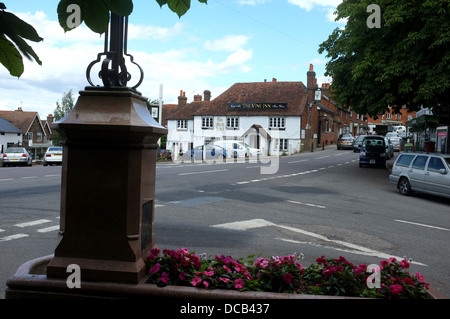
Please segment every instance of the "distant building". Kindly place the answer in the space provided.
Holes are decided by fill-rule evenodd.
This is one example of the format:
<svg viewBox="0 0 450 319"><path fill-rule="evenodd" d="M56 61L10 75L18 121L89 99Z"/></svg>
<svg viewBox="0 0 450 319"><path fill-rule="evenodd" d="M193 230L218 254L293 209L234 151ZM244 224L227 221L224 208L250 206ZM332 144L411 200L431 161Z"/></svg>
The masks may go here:
<svg viewBox="0 0 450 319"><path fill-rule="evenodd" d="M236 83L216 98L212 100L210 90L205 90L203 96L198 94L194 96L193 102L187 103L185 92L181 91L178 100L178 104L163 105L163 123L168 129L167 148L176 153L184 153L197 146L204 145L221 140L237 140L242 141L250 147L260 149L264 155L292 154L311 149L313 147L336 144L339 135L348 132L359 134L368 129L364 117L353 113L349 110L339 106L330 98L329 85L325 85L319 90L312 64L307 74L307 85L301 82L289 82L279 81L275 78L270 81L246 83ZM321 94L316 97L316 92L320 90Z"/></svg>
<svg viewBox="0 0 450 319"><path fill-rule="evenodd" d="M51 134L52 134L50 126L53 120L53 116L50 114L45 122L41 121L38 112L23 111L20 106L16 111L0 111L0 118L8 121L21 131L22 137L21 145L28 150L33 157L33 159L40 159L43 155L48 147L52 145L51 138Z"/></svg>
<svg viewBox="0 0 450 319"><path fill-rule="evenodd" d="M21 130L14 126L13 124L6 120L2 118L0 118L0 154L3 154L8 147L16 145L21 145L22 143L22 134Z"/></svg>

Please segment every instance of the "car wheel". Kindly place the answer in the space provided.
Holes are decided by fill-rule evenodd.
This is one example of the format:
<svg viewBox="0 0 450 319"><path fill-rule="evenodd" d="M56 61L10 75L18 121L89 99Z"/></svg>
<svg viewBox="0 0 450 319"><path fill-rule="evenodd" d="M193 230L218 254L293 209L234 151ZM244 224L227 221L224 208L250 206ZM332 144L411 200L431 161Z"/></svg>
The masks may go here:
<svg viewBox="0 0 450 319"><path fill-rule="evenodd" d="M398 188L399 192L403 195L409 195L411 192L411 187L410 183L408 179L403 177L404 178L401 178L398 184Z"/></svg>

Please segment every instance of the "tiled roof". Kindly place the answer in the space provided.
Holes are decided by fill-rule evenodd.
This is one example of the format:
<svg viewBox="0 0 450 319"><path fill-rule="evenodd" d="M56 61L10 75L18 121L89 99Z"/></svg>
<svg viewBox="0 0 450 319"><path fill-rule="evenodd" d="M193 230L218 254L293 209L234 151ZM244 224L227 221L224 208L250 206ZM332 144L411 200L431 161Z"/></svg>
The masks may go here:
<svg viewBox="0 0 450 319"><path fill-rule="evenodd" d="M195 116L251 116L255 115L266 116L300 116L306 104L307 98L306 86L301 82L281 82L274 81L270 82L236 83L223 93L212 101L193 102L181 108L168 119L178 120L179 119L191 119ZM228 107L230 103L287 103L286 109L267 109L245 110L232 110Z"/></svg>
<svg viewBox="0 0 450 319"><path fill-rule="evenodd" d="M38 114L37 112L31 112L19 110L15 110L17 111L0 111L0 118L4 118L10 122L15 126L21 130L23 134L27 133L31 125Z"/></svg>

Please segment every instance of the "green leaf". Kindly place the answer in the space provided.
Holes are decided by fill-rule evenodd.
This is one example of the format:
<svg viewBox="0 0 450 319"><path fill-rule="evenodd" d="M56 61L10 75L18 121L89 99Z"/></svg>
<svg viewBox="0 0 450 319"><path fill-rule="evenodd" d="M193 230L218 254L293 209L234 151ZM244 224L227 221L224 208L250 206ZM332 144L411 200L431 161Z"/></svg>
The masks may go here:
<svg viewBox="0 0 450 319"><path fill-rule="evenodd" d="M39 58L34 51L31 46L28 45L25 40L24 40L20 37L16 35L11 35L10 38L16 45L23 55L30 60L34 59L39 65L43 65Z"/></svg>
<svg viewBox="0 0 450 319"><path fill-rule="evenodd" d="M133 4L132 0L106 0L106 4L110 11L115 14L121 16L128 16L132 13L133 9Z"/></svg>
<svg viewBox="0 0 450 319"><path fill-rule="evenodd" d="M12 42L7 39L4 35L0 34L0 63L4 65L8 70L12 76L20 77L24 71L24 67L22 57Z"/></svg>
<svg viewBox="0 0 450 319"><path fill-rule="evenodd" d="M109 22L109 10L104 1L83 0L83 5L81 8L83 15L85 24L93 31L97 33L102 34L107 31Z"/></svg>
<svg viewBox="0 0 450 319"><path fill-rule="evenodd" d="M81 11L80 23L83 22L83 10L81 10L82 6L82 0L61 0L58 5L57 7L57 11L59 23L62 28L63 28L65 32L70 31L74 28L68 26L67 23L68 19L71 19L71 14L72 16L73 12L67 12L69 5L74 4L79 6Z"/></svg>

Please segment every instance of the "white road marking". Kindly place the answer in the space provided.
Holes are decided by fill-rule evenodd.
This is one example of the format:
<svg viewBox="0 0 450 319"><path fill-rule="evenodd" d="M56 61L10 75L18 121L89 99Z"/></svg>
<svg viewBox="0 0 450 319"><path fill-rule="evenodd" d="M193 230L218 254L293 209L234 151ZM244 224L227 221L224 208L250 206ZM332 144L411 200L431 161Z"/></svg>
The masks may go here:
<svg viewBox="0 0 450 319"><path fill-rule="evenodd" d="M346 247L351 249L351 252L364 255L376 257L384 259L389 259L390 257L394 257L398 259L403 259L400 257L394 256L365 247L355 244L347 242L340 240L336 240L330 239L323 235L304 230L294 227L284 225L280 225L269 222L263 219L255 219L251 220L227 223L216 225L211 226L217 228L228 229L242 231L257 228L272 226L290 231L304 235L323 241L335 244ZM428 265L418 262L412 261L413 264L424 266ZM342 250L341 248L328 247L331 249ZM300 243L309 243L307 242L297 242ZM295 242L297 241L289 240L291 242ZM283 239L281 240L288 241Z"/></svg>
<svg viewBox="0 0 450 319"><path fill-rule="evenodd" d="M22 227L21 228L32 226L39 225L45 223L51 222L51 221L46 219L43 219L39 220L29 222L26 222L13 225L18 227Z"/></svg>
<svg viewBox="0 0 450 319"><path fill-rule="evenodd" d="M219 170L205 171L197 172L181 173L177 175L179 176L196 175L199 174L207 174L211 173L222 172L229 171L229 169L221 169L223 170Z"/></svg>
<svg viewBox="0 0 450 319"><path fill-rule="evenodd" d="M315 158L316 160L319 159L329 158L331 156L323 156Z"/></svg>
<svg viewBox="0 0 450 319"><path fill-rule="evenodd" d="M18 239L30 236L26 234L14 234L16 235L5 236L7 237L0 238L0 242L14 240L14 239Z"/></svg>
<svg viewBox="0 0 450 319"><path fill-rule="evenodd" d="M307 159L303 159L305 160L300 160L296 161L288 162L288 164L292 164L297 163L310 161Z"/></svg>
<svg viewBox="0 0 450 319"><path fill-rule="evenodd" d="M304 205L312 207L318 207L316 208L326 209L326 207L324 206L318 205L307 203L299 202L297 201L287 200L287 202L300 205Z"/></svg>
<svg viewBox="0 0 450 319"><path fill-rule="evenodd" d="M41 229L38 229L37 232L42 233L50 232L52 231L59 230L59 225L55 225L57 226L53 226Z"/></svg>
<svg viewBox="0 0 450 319"><path fill-rule="evenodd" d="M418 223L408 221L400 220L394 220L397 222L405 223L420 226L430 228L441 230L448 231L450 231L450 229L434 226Z"/></svg>
<svg viewBox="0 0 450 319"><path fill-rule="evenodd" d="M269 222L262 219L252 219L254 220L242 221L234 222L221 224L217 225L213 225L212 227L217 228L229 229L234 230L246 230L256 228L271 226L272 226L276 225L270 222Z"/></svg>

